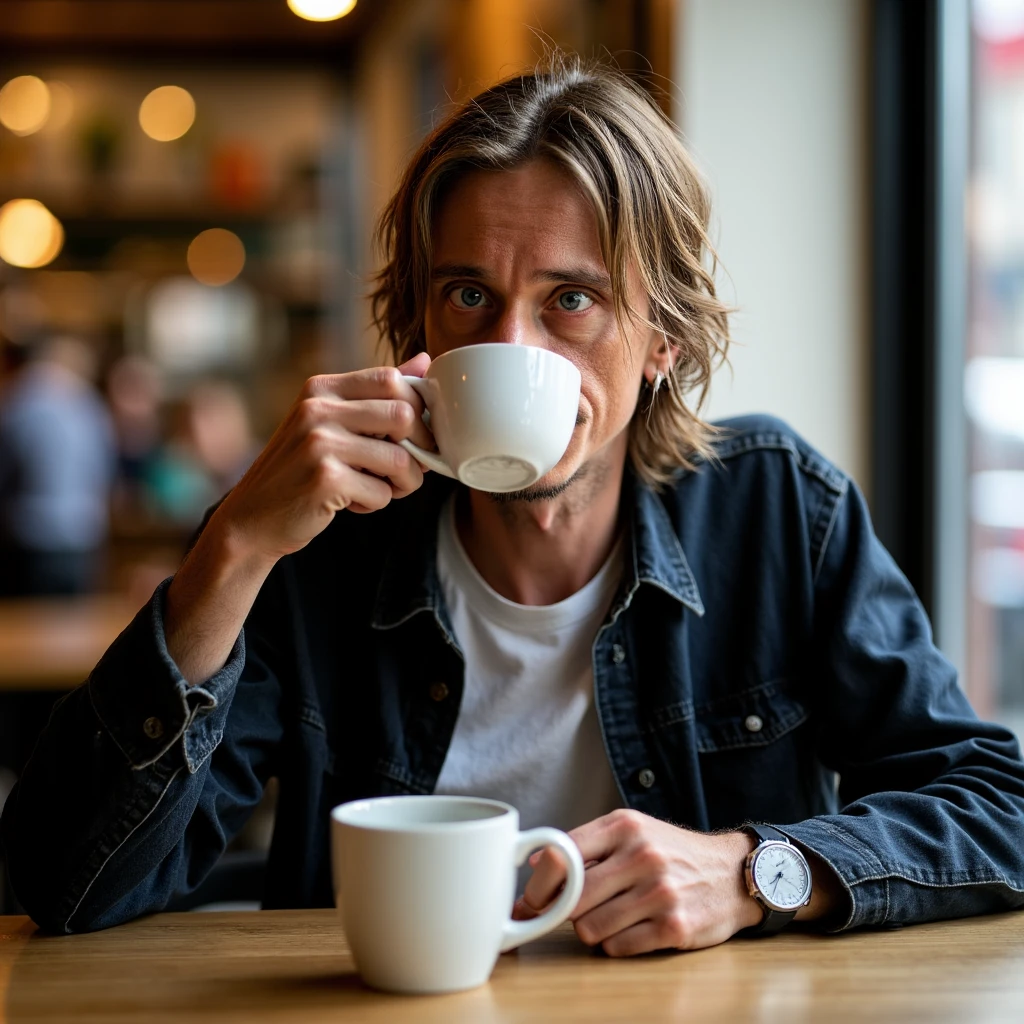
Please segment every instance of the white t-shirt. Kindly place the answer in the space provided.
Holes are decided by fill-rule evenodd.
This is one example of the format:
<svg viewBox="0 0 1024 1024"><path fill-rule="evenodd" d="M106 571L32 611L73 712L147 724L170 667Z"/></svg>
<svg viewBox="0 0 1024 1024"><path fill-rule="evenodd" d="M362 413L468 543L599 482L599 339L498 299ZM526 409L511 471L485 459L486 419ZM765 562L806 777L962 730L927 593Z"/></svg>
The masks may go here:
<svg viewBox="0 0 1024 1024"><path fill-rule="evenodd" d="M439 517L437 568L454 631L465 658L464 692L454 733L436 788L438 794L480 796L504 801L518 808L522 830L546 824L567 831L623 805L605 750L594 700L592 646L622 576L621 542L594 578L573 596L550 606L523 606L503 598L486 583L466 554L455 529L454 502L450 499Z"/></svg>

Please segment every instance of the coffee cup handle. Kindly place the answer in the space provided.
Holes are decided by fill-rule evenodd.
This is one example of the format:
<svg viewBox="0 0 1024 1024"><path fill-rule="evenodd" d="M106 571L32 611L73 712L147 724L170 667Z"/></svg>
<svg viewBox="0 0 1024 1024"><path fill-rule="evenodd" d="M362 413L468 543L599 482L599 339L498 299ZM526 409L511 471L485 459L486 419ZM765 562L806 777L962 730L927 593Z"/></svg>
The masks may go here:
<svg viewBox="0 0 1024 1024"><path fill-rule="evenodd" d="M516 867L520 866L532 852L540 848L550 846L556 847L563 855L567 863L567 877L563 890L550 907L536 918L524 921L509 921L505 924L501 952L507 951L544 935L566 920L575 908L582 892L584 881L584 865L577 846L564 832L547 826L520 833L516 847Z"/></svg>
<svg viewBox="0 0 1024 1024"><path fill-rule="evenodd" d="M457 480L456 474L437 453L429 452L407 439L403 439L398 443L415 457L419 463L427 468ZM423 399L426 405L426 378L404 375L403 380L415 389ZM424 415L424 421L429 427L429 410Z"/></svg>

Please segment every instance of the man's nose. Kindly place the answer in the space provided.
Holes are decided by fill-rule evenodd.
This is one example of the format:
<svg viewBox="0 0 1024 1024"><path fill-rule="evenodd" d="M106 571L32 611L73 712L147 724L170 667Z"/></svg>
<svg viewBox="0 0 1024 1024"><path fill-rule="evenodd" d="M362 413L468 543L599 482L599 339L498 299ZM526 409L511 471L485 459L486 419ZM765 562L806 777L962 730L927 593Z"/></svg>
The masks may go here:
<svg viewBox="0 0 1024 1024"><path fill-rule="evenodd" d="M504 308L499 316L493 321L491 336L488 340L492 342L545 347L545 339L536 318L526 304L510 302Z"/></svg>

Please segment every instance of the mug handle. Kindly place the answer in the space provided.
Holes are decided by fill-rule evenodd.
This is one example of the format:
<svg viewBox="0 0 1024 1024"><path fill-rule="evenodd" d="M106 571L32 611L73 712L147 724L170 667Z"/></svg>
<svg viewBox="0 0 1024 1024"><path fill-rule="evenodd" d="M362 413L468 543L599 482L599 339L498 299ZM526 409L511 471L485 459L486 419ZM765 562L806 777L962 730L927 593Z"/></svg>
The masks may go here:
<svg viewBox="0 0 1024 1024"><path fill-rule="evenodd" d="M418 460L423 466L457 480L456 474L440 456L436 453L429 452L407 439L397 442ZM426 404L426 379L419 377L404 375L402 379L416 390ZM429 426L429 410L423 414L424 423Z"/></svg>
<svg viewBox="0 0 1024 1024"><path fill-rule="evenodd" d="M545 912L530 921L506 921L501 948L504 952L544 935L566 920L578 903L584 885L584 866L577 846L564 832L548 827L540 827L520 833L516 847L516 867L521 866L529 854L542 847L553 846L561 851L567 862L567 878L562 892Z"/></svg>

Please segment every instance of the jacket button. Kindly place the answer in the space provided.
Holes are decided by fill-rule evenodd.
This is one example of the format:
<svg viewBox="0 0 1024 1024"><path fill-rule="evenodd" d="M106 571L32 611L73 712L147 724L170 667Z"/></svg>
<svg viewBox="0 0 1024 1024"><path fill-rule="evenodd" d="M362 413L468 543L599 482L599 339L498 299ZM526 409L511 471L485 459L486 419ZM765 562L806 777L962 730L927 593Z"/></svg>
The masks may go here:
<svg viewBox="0 0 1024 1024"><path fill-rule="evenodd" d="M756 715L750 715L745 718L744 723L745 728L750 732L755 733L760 731L763 727L763 721L761 717Z"/></svg>
<svg viewBox="0 0 1024 1024"><path fill-rule="evenodd" d="M650 768L645 768L640 770L637 777L639 784L646 789L651 788L655 782L655 774Z"/></svg>
<svg viewBox="0 0 1024 1024"><path fill-rule="evenodd" d="M145 735L150 739L157 740L164 734L164 727L162 722L159 718L151 716L145 720L142 727Z"/></svg>
<svg viewBox="0 0 1024 1024"><path fill-rule="evenodd" d="M438 703L445 700L449 693L449 689L444 682L436 682L431 685L429 692L431 699Z"/></svg>
<svg viewBox="0 0 1024 1024"><path fill-rule="evenodd" d="M620 664L625 660L626 654L624 647L619 644L615 644L612 649L612 662L615 664Z"/></svg>

